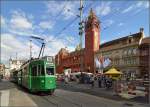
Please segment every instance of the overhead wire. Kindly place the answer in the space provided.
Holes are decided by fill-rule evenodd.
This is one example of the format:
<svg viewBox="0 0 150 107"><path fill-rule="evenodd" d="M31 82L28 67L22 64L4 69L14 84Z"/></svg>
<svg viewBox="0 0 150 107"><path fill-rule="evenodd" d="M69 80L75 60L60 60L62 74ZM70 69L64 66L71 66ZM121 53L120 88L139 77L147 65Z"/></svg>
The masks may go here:
<svg viewBox="0 0 150 107"><path fill-rule="evenodd" d="M56 34L57 36L57 37L53 39L56 39L60 38L59 35L68 28L70 27L68 26L71 26L79 17L77 14L76 17L71 21L67 24L66 25L65 27ZM93 2L91 3L83 9L83 13L90 7L92 6Z"/></svg>
<svg viewBox="0 0 150 107"><path fill-rule="evenodd" d="M63 12L66 7L68 2L66 3L65 3L60 12L57 14L55 19L57 20L58 18ZM65 0L68 1L70 0Z"/></svg>
<svg viewBox="0 0 150 107"><path fill-rule="evenodd" d="M123 9L123 5L124 6L128 5L126 2L127 1L122 2L120 7L122 7L122 8L116 9L115 8L114 12L110 12L112 13L106 16L104 16L101 18L105 17L104 18L109 16L109 19L113 17L115 15L119 15L117 14L121 11L118 10L122 9L121 10ZM107 26L104 27L104 28L101 29L107 29L109 27ZM101 23L104 24L104 21L101 21ZM111 16L110 17L110 15L111 15ZM102 26L103 26L104 25L102 25Z"/></svg>
<svg viewBox="0 0 150 107"><path fill-rule="evenodd" d="M69 25L70 27L79 17L79 15L75 15L77 16L71 21L67 24L65 25L67 26L65 26L56 34L57 36L51 40L47 41L47 43L50 42L57 42L56 38L57 39L61 39L61 37L60 37L63 31L65 31L68 27L69 29ZM87 9L93 5L94 1L93 0L90 4L83 9L83 15L85 13ZM58 18L60 16L64 9L65 9L66 5L64 5L62 9L62 12L61 10L57 16ZM67 41L71 43L71 42L66 39ZM68 1L69 0L67 0L67 1Z"/></svg>
<svg viewBox="0 0 150 107"><path fill-rule="evenodd" d="M102 29L105 30L109 28L113 25L114 25L114 23L110 25L105 27L105 28ZM121 20L122 21L126 21L130 18L129 17L128 15L125 19ZM139 12L136 13L131 15L129 16L131 17L137 15ZM142 9L143 10L146 8Z"/></svg>
<svg viewBox="0 0 150 107"><path fill-rule="evenodd" d="M66 2L63 6L61 10L59 11L57 15L53 16L52 15L53 19L56 19L52 21L57 21L60 16L63 12L66 7L68 2ZM49 30L50 29L46 29L42 32L45 32ZM68 1L70 0L66 0L64 1Z"/></svg>
<svg viewBox="0 0 150 107"><path fill-rule="evenodd" d="M129 16L127 17L123 20L120 20L125 22L126 21L131 21L129 20ZM130 17L135 16L139 14L139 12L135 13L133 16L133 13ZM104 30L108 29L109 28L113 25L115 24L112 24L105 29ZM143 8L142 10L144 10Z"/></svg>

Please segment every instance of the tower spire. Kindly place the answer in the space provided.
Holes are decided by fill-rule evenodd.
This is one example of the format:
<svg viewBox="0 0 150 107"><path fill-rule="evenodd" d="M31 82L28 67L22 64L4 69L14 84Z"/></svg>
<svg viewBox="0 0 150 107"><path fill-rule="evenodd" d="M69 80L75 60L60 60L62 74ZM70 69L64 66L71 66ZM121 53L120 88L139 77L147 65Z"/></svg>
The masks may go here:
<svg viewBox="0 0 150 107"><path fill-rule="evenodd" d="M90 12L90 14L88 15L93 16L93 9L91 7Z"/></svg>
<svg viewBox="0 0 150 107"><path fill-rule="evenodd" d="M92 18L92 17L96 17L96 16L92 8L91 8L89 13L89 17Z"/></svg>

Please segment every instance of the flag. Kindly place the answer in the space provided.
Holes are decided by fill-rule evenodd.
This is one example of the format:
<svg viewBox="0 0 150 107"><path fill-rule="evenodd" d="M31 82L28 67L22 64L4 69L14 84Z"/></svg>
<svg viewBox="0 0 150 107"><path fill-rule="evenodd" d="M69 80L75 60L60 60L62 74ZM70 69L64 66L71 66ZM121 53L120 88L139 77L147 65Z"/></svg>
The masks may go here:
<svg viewBox="0 0 150 107"><path fill-rule="evenodd" d="M105 57L105 59L103 63L103 67L105 68L110 65L112 61L111 62L111 58L107 57Z"/></svg>
<svg viewBox="0 0 150 107"><path fill-rule="evenodd" d="M101 64L98 57L96 57L95 60L95 66L96 68L100 68Z"/></svg>

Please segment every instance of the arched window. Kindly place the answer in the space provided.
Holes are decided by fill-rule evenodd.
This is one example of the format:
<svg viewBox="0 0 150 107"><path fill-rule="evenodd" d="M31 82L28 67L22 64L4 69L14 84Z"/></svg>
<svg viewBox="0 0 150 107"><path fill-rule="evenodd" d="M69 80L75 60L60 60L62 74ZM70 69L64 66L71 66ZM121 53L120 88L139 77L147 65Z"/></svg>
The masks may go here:
<svg viewBox="0 0 150 107"><path fill-rule="evenodd" d="M137 53L137 48L133 48L132 52L135 56Z"/></svg>
<svg viewBox="0 0 150 107"><path fill-rule="evenodd" d="M127 55L127 50L124 50L123 53L123 55Z"/></svg>

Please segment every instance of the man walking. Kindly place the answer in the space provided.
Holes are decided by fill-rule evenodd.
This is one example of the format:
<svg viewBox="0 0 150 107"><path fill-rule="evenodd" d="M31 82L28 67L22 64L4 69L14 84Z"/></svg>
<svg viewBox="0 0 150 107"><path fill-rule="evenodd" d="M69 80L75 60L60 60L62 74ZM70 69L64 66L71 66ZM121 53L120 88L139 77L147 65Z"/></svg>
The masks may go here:
<svg viewBox="0 0 150 107"><path fill-rule="evenodd" d="M102 78L102 76L99 76L98 79L98 84L99 88L101 88Z"/></svg>
<svg viewBox="0 0 150 107"><path fill-rule="evenodd" d="M90 79L92 89L94 86L94 76L92 75Z"/></svg>

